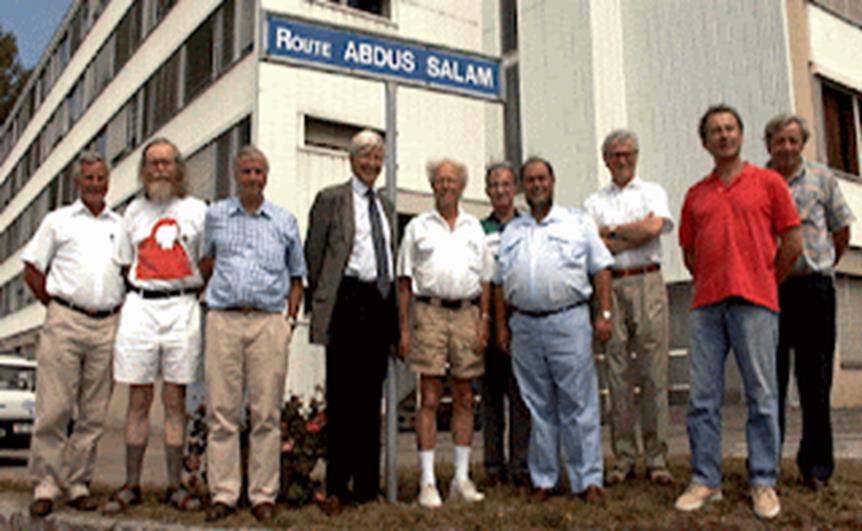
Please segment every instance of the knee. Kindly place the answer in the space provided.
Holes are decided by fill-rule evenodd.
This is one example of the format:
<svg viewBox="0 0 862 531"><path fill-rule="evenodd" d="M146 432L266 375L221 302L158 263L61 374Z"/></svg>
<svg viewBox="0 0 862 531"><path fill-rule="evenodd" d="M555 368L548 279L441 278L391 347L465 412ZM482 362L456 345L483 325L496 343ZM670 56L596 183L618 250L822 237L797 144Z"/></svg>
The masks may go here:
<svg viewBox="0 0 862 531"><path fill-rule="evenodd" d="M130 415L147 415L153 400L153 391L152 386L130 386L129 391L128 409Z"/></svg>
<svg viewBox="0 0 862 531"><path fill-rule="evenodd" d="M427 411L436 412L439 407L441 398L439 394L434 392L424 392L421 397L421 409Z"/></svg>

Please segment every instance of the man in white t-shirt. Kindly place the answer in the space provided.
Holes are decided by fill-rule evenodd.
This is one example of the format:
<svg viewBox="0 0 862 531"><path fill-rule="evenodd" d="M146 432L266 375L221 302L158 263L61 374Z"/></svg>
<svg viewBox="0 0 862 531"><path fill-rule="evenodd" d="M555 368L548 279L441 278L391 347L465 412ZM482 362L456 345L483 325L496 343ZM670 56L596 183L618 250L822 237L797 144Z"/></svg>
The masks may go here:
<svg viewBox="0 0 862 531"><path fill-rule="evenodd" d="M124 303L117 335L114 369L115 382L129 384L129 400L126 424L126 484L113 495L103 510L107 513L116 513L140 502L140 480L143 458L148 438L149 416L156 378L161 374L163 381L162 399L165 412L164 437L168 486L165 502L180 510L195 510L199 504L181 485L186 419L185 396L186 385L197 380L201 354L200 306L198 298L203 282L198 266L201 253L206 204L186 194L185 165L177 148L168 140L161 138L152 141L143 149L139 175L145 191L127 207L114 259L127 270L128 294Z"/></svg>
<svg viewBox="0 0 862 531"><path fill-rule="evenodd" d="M48 516L62 491L68 495L67 505L82 511L95 510L99 506L89 491L95 463L97 444L101 436L112 387L111 368L115 334L124 291L120 269L112 259L114 243L121 230L121 218L107 207L105 202L109 181L109 169L100 155L85 152L81 154L71 169L79 194L78 200L47 215L22 254L25 281L34 295L47 309L36 353L38 368L35 423L31 441L30 470L35 487L29 513L35 517ZM75 408L77 418L71 434L66 431Z"/></svg>
<svg viewBox="0 0 862 531"><path fill-rule="evenodd" d="M606 346L607 371L611 402L611 439L615 462L605 481L608 486L620 483L634 476L638 453L635 426L639 423L648 478L654 483L664 486L672 485L673 479L667 468L668 398L668 305L666 288L660 269L661 255L660 236L674 229L665 191L657 184L641 180L636 174L638 144L636 134L627 130L616 130L607 135L602 147L604 160L613 181L592 194L585 202L585 208L595 221L605 246L614 254L615 263L611 271L613 300L612 335ZM634 387L640 388L640 399L635 402Z"/></svg>

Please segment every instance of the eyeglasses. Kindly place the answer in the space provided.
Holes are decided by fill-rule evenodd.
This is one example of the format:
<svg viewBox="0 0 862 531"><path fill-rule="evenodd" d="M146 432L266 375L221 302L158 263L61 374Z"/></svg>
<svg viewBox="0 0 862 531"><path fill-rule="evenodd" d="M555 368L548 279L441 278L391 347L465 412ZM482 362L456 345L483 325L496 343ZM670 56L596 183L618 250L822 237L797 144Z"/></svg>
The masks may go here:
<svg viewBox="0 0 862 531"><path fill-rule="evenodd" d="M638 151L620 151L618 152L611 152L606 154L607 158L614 159L621 158L630 159L637 155Z"/></svg>
<svg viewBox="0 0 862 531"><path fill-rule="evenodd" d="M175 163L175 159L147 159L145 163L147 167L169 166L173 166Z"/></svg>

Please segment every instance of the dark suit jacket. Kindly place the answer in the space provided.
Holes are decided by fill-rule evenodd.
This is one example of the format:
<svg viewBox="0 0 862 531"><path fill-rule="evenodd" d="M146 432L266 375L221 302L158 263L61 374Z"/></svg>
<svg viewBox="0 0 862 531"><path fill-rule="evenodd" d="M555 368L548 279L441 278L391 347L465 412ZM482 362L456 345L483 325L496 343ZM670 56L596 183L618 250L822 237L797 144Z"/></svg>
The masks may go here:
<svg viewBox="0 0 862 531"><path fill-rule="evenodd" d="M339 287L351 253L355 234L352 185L350 179L345 183L325 188L317 194L309 215L308 231L305 244L305 254L307 263L311 313L311 342L317 344L327 344L329 340L328 333ZM393 209L391 202L381 194L379 197L387 219L391 220ZM395 249L395 242L390 221L390 242L393 257L397 256Z"/></svg>

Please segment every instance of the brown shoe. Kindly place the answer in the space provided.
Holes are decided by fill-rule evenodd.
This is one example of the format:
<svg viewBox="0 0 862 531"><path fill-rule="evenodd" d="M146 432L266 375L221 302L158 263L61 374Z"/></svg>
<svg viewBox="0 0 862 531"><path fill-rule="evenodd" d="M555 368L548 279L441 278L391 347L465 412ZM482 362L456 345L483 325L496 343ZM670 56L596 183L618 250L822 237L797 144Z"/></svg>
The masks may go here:
<svg viewBox="0 0 862 531"><path fill-rule="evenodd" d="M29 507L30 515L35 518L41 518L50 514L53 509L53 500L49 498L37 498L32 501Z"/></svg>
<svg viewBox="0 0 862 531"><path fill-rule="evenodd" d="M589 485L580 495L585 502L589 504L604 507L607 501L607 497L603 488L595 485Z"/></svg>
<svg viewBox="0 0 862 531"><path fill-rule="evenodd" d="M319 503L319 507L322 512L328 516L336 516L342 513L344 509L344 507L338 497L334 496L329 496Z"/></svg>
<svg viewBox="0 0 862 531"><path fill-rule="evenodd" d="M76 510L86 512L98 510L99 505L96 499L89 494L85 494L77 497L66 502L66 505Z"/></svg>
<svg viewBox="0 0 862 531"><path fill-rule="evenodd" d="M545 502L555 495L554 489L546 488L533 488L529 494L529 500L534 503L541 503Z"/></svg>
<svg viewBox="0 0 862 531"><path fill-rule="evenodd" d="M206 509L205 520L208 522L212 522L224 519L234 513L235 509L222 502L216 502Z"/></svg>
<svg viewBox="0 0 862 531"><path fill-rule="evenodd" d="M254 505L251 509L251 513L258 522L267 522L272 520L274 516L275 510L274 504L271 502L263 502Z"/></svg>
<svg viewBox="0 0 862 531"><path fill-rule="evenodd" d="M660 486L670 486L674 484L674 478L668 470L664 468L658 468L652 469L649 473L649 478L651 482Z"/></svg>

